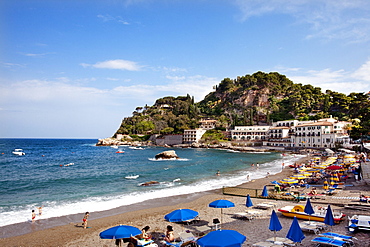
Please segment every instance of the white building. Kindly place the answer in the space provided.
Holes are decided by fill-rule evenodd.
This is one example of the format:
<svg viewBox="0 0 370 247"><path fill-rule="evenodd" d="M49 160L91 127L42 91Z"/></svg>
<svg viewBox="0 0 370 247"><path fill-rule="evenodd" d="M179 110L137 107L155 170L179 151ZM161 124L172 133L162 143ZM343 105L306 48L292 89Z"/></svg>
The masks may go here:
<svg viewBox="0 0 370 247"><path fill-rule="evenodd" d="M257 141L266 140L268 137L268 132L270 128L270 126L235 126L234 130L231 130L231 136L232 140L238 140Z"/></svg>
<svg viewBox="0 0 370 247"><path fill-rule="evenodd" d="M294 127L294 133L291 137L292 146L305 148L309 147L316 148L334 148L337 143L343 144L343 141L349 141L349 136L347 130L347 126L351 126L351 122L339 121L332 118L328 118L326 119L321 119L315 122L302 123Z"/></svg>
<svg viewBox="0 0 370 247"><path fill-rule="evenodd" d="M206 129L198 128L196 129L184 130L183 139L183 143L187 144L196 143L202 138L203 134L207 131Z"/></svg>
<svg viewBox="0 0 370 247"><path fill-rule="evenodd" d="M205 130L214 129L216 126L217 120L201 120L200 123L200 127L198 128L207 129Z"/></svg>

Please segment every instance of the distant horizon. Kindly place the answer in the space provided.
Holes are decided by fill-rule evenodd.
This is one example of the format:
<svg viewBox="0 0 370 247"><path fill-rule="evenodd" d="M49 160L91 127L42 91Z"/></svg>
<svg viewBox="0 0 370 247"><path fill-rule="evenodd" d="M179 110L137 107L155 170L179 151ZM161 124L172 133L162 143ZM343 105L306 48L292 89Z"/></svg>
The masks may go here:
<svg viewBox="0 0 370 247"><path fill-rule="evenodd" d="M257 72L278 72L297 84L310 85L321 88L323 92L328 89L347 95L351 93L366 93L370 91L370 13L370 1L364 0L291 1L277 0L258 1L246 0L215 1L209 0L197 1L139 0L103 1L99 0L83 1L57 1L13 0L1 2L3 20L1 32L2 38L0 65L0 118L2 122L0 136L12 136L7 138L49 138L56 135L68 139L72 136L110 136L118 129L123 117L130 117L135 108L154 104L156 99L171 96L175 97L189 94L198 102L225 78L234 78Z"/></svg>

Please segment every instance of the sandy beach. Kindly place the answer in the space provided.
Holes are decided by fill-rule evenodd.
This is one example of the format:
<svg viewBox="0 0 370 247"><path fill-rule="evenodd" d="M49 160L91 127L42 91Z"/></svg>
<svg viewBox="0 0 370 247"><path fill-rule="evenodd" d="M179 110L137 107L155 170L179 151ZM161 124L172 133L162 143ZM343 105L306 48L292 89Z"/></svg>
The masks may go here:
<svg viewBox="0 0 370 247"><path fill-rule="evenodd" d="M209 203L218 199L226 199L234 202L235 207L224 209L222 219L222 228L236 230L248 238L242 246L251 246L255 243L263 241L275 235L268 229L271 210L264 210L262 217L251 221L232 218L234 213L246 211L245 197L223 195L221 190L171 197L165 199L152 200L139 204L117 209L109 214L114 216L104 216L108 213L100 212L91 212L88 226L92 228L84 229L80 226L83 214L63 219L63 225L46 229L42 228L43 220L33 223L23 223L18 227L25 227L30 228L31 233L0 239L0 246L98 246L111 247L116 246L114 240L99 239L99 233L108 228L121 224L134 226L140 229L148 225L156 243L161 246L159 237L163 235L167 225L173 225L176 238L178 233L188 230L197 234L197 226L204 225L211 225L214 218L222 218L220 209L207 207ZM198 211L201 219L200 223L196 225L186 225L166 222L163 216L178 208L188 208ZM265 178L249 181L239 187L262 189L264 185L271 185L270 181L286 178L293 173L293 169L285 167L282 172ZM335 204L347 204L356 201L349 199L337 199L329 196L319 199L312 199L311 203L325 206L331 203L334 210L339 210L348 215L358 214L360 211L345 209ZM352 185L339 192L335 197L354 197L364 192L369 195L369 188L359 183L358 185L350 178L347 183ZM277 213L284 229L275 234L279 237L285 237L293 220ZM356 234L356 246L370 246L367 242L370 238L370 233L362 232ZM346 229L347 220L332 227L331 230L338 233L349 234ZM306 237L302 242L302 246L314 246L310 240L314 238L316 234L304 232ZM289 201L273 201L277 204L276 211L279 207L298 203ZM254 205L269 200L252 198ZM6 228L17 232L16 226ZM369 211L360 213L370 215ZM304 201L298 204L305 205Z"/></svg>

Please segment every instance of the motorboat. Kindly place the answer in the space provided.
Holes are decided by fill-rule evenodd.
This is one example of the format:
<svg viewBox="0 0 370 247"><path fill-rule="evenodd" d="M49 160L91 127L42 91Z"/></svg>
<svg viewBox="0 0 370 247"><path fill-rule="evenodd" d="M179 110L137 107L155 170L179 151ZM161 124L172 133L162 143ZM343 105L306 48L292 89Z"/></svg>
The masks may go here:
<svg viewBox="0 0 370 247"><path fill-rule="evenodd" d="M138 175L129 175L124 178L128 179L136 179L140 176Z"/></svg>
<svg viewBox="0 0 370 247"><path fill-rule="evenodd" d="M23 149L15 149L12 153L15 155L19 155L20 156L25 155L25 152L24 154Z"/></svg>
<svg viewBox="0 0 370 247"><path fill-rule="evenodd" d="M123 151L118 151L115 153L126 153Z"/></svg>
<svg viewBox="0 0 370 247"><path fill-rule="evenodd" d="M139 147L133 146L134 147L129 147L130 149L139 150L144 150L144 148L143 147Z"/></svg>
<svg viewBox="0 0 370 247"><path fill-rule="evenodd" d="M326 213L326 207L315 207L314 210L315 213L310 215L304 212L305 205L287 205L277 210L280 212L285 216L288 217L297 217L298 219L302 219L315 221L324 222L325 217ZM334 222L338 224L339 223L343 220L346 215L340 212L334 212L333 210Z"/></svg>
<svg viewBox="0 0 370 247"><path fill-rule="evenodd" d="M348 228L349 232L354 232L359 230L363 230L370 231L370 216L362 215L353 215L352 217L348 217L349 221L348 222Z"/></svg>

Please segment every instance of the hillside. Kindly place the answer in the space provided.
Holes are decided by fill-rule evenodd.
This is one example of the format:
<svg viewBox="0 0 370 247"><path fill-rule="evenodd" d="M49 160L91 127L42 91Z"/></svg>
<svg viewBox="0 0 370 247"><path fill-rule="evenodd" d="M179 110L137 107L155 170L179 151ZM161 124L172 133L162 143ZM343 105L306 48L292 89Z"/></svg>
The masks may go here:
<svg viewBox="0 0 370 247"><path fill-rule="evenodd" d="M293 119L307 120L327 117L331 115L339 120L353 121L354 125L351 131L351 137L356 139L363 135L368 135L370 128L370 102L367 94L361 93L352 93L347 95L329 90L323 93L320 88L309 85L295 84L285 76L275 72L268 73L258 72L251 75L240 76L235 79L225 78L216 86L215 91L209 93L202 101L195 103L194 98L189 95L177 97L166 97L158 99L153 106L137 107L131 117L124 118L120 127L115 134L167 134L171 133L178 134L187 129L197 128L199 120L206 118L217 119L219 129L229 128L238 125L267 125L274 121Z"/></svg>

